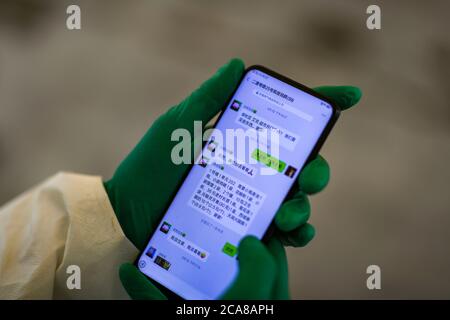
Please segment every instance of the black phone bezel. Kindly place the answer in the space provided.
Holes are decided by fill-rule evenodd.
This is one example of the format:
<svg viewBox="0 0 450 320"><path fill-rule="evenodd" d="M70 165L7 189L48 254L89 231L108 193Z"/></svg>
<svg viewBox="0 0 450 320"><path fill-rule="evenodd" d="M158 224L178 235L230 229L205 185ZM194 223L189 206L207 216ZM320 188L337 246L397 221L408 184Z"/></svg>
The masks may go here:
<svg viewBox="0 0 450 320"><path fill-rule="evenodd" d="M232 98L241 84L247 74L252 70L257 70L275 78L305 92L326 102L332 107L332 114L329 121L320 136L305 162L298 172L300 173L306 165L316 157L340 115L340 109L333 101L310 88L272 70L261 65L253 65L245 69L237 86L236 87L227 99L227 101L222 108L219 115L214 123L213 127L215 127L222 117L227 107L230 103ZM169 298L176 299L185 299L180 296L155 280L141 272L143 275L165 295ZM170 200L164 211L166 212L172 203L176 194L183 184L187 176L192 169L194 163L189 166L189 167L177 186L174 193L171 195ZM274 229L274 223L275 213L272 220L262 238L262 241L267 241L273 233ZM290 197L295 189L295 181L293 181L291 188L286 195L285 199ZM140 271L138 264L139 259L144 252L145 248L143 249L135 259L134 264L138 269ZM145 246L146 248L153 235L158 230L154 230L149 236ZM163 220L166 213L164 213L158 223L158 227ZM206 142L202 142L202 149L203 151Z"/></svg>

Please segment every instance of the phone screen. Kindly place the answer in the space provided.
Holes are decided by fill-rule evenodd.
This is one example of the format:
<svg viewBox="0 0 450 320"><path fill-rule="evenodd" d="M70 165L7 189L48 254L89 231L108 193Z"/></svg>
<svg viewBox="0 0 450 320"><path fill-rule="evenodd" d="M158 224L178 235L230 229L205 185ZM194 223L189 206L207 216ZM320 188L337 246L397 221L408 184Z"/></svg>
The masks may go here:
<svg viewBox="0 0 450 320"><path fill-rule="evenodd" d="M238 272L237 250L240 240L247 235L253 235L261 239L264 235L279 208L309 157L325 137L337 115L336 110L331 104L299 85L263 68L255 67L247 70L203 148L201 154L189 172L159 225L139 259L137 265L141 272L185 299L215 299L220 297L231 284ZM243 152L238 152L232 142L239 138L228 138L227 131L249 133L245 138ZM266 140L254 133L267 132Z"/></svg>

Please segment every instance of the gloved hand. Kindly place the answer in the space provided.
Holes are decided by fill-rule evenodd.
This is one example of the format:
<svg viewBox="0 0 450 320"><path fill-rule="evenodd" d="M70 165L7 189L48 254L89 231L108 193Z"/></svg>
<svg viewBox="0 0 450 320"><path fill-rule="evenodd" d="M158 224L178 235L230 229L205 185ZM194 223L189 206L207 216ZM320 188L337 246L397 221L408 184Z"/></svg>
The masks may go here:
<svg viewBox="0 0 450 320"><path fill-rule="evenodd" d="M252 236L248 236L241 241L238 247L238 254L239 272L237 278L221 298L224 299L241 300L246 299L258 300L277 299L289 299L287 262L285 250L280 240L276 237L272 237L266 246L256 238ZM143 300L161 300L166 299L163 293L156 288L134 265L127 263L120 266L120 277L123 285L132 299Z"/></svg>
<svg viewBox="0 0 450 320"><path fill-rule="evenodd" d="M154 232L166 208L176 192L180 181L189 168L188 164L174 165L171 160L171 149L179 142L171 141L171 132L178 128L187 129L193 137L193 121L202 121L204 126L220 111L238 84L244 70L244 63L240 60L234 59L220 68L218 72L178 105L173 107L156 120L138 144L120 165L111 179L103 184L122 228L128 239L133 242L138 249L143 250L150 234ZM275 217L276 233L267 248L254 238L244 239L239 247L240 274L231 288L224 297L269 298L288 298L287 283L287 264L282 244L296 247L306 245L313 237L315 232L313 227L307 223L310 213L310 207L307 195L319 192L327 185L329 178L329 166L325 159L319 156L303 169L298 179L297 192L281 206ZM131 264L124 264L119 271L123 285L132 298L164 299L164 295ZM350 107L359 101L361 94L358 88L343 86L341 87L318 87L316 91L330 98L343 110ZM269 267L260 269L251 266L259 266L250 261L259 261L265 259ZM254 282L262 275L275 279L271 281ZM258 286L264 285L269 286L271 290L259 290ZM270 295L262 296L262 292L270 292Z"/></svg>

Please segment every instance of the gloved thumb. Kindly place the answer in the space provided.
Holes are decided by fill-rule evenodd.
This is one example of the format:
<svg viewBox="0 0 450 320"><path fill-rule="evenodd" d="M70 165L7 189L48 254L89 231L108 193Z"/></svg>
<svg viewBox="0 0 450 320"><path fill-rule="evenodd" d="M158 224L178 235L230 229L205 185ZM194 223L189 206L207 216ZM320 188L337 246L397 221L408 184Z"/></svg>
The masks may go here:
<svg viewBox="0 0 450 320"><path fill-rule="evenodd" d="M135 300L165 300L167 299L161 291L154 286L149 279L146 278L133 264L129 263L125 263L120 266L119 273L120 279L123 286L131 298Z"/></svg>
<svg viewBox="0 0 450 320"><path fill-rule="evenodd" d="M204 126L209 121L224 107L226 102L237 86L241 78L244 71L244 64L242 60L234 58L220 68L211 78L206 81L195 91L178 105L174 110L179 120L181 120L180 127L189 126L185 129L189 129L192 125L193 121L202 121Z"/></svg>
<svg viewBox="0 0 450 320"><path fill-rule="evenodd" d="M276 268L276 264L274 258L260 240L252 236L247 236L239 243L238 254L239 272L237 277L229 289L224 293L223 299L235 299L239 300L246 299L252 299L259 300L270 299L272 293L275 280Z"/></svg>

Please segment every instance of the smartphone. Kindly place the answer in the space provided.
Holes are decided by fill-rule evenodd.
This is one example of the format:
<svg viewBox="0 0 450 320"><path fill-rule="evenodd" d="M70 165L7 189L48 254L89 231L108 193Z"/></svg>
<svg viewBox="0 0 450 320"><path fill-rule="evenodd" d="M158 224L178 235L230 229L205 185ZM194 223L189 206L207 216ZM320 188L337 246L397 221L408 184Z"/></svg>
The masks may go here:
<svg viewBox="0 0 450 320"><path fill-rule="evenodd" d="M238 272L238 244L243 237L250 235L263 239L278 209L295 184L298 176L303 167L316 156L339 115L339 110L331 101L306 87L262 66L253 66L246 69L238 86L223 109L208 140L203 145L201 154L191 167L158 226L136 263L141 272L181 298L188 299L218 299L232 283ZM243 154L249 157L238 156L231 143L223 137L229 132L249 132ZM272 133L266 140L254 135L255 131Z"/></svg>

